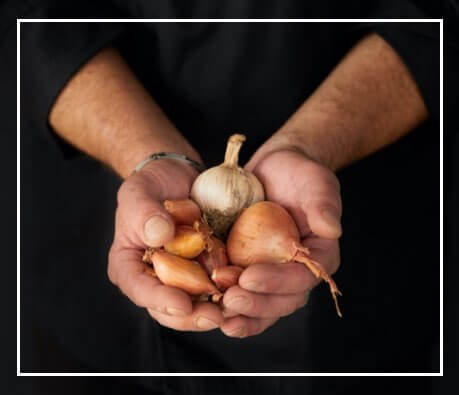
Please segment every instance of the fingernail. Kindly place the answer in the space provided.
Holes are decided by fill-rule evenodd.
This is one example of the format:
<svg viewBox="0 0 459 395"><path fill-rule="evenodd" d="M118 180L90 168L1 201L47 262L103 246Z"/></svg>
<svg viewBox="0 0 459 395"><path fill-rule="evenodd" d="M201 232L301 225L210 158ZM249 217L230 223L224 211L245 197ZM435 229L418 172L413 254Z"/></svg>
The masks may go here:
<svg viewBox="0 0 459 395"><path fill-rule="evenodd" d="M218 327L218 324L215 322L207 318L203 317L199 317L196 321L196 324L198 328L203 329L213 329Z"/></svg>
<svg viewBox="0 0 459 395"><path fill-rule="evenodd" d="M264 284L260 282L256 281L251 281L242 285L243 288L250 291L263 291L264 289Z"/></svg>
<svg viewBox="0 0 459 395"><path fill-rule="evenodd" d="M241 310L245 311L246 310L250 307L250 303L251 303L250 299L244 296L238 296L231 299L227 302L225 304L226 307L232 310L236 310L240 311Z"/></svg>
<svg viewBox="0 0 459 395"><path fill-rule="evenodd" d="M322 218L327 225L331 228L333 228L336 232L338 237L342 234L342 229L340 221L338 217L335 212L329 209L324 209L321 213Z"/></svg>
<svg viewBox="0 0 459 395"><path fill-rule="evenodd" d="M171 225L167 219L159 215L155 215L146 221L144 227L144 232L145 242L151 247L159 247L163 245L165 240L173 236L172 233L172 229Z"/></svg>
<svg viewBox="0 0 459 395"><path fill-rule="evenodd" d="M186 314L183 310L171 307L166 307L166 313L172 316L182 317L186 316Z"/></svg>
<svg viewBox="0 0 459 395"><path fill-rule="evenodd" d="M227 331L226 333L228 336L235 337L242 337L246 335L246 328L244 327L239 327L231 331Z"/></svg>

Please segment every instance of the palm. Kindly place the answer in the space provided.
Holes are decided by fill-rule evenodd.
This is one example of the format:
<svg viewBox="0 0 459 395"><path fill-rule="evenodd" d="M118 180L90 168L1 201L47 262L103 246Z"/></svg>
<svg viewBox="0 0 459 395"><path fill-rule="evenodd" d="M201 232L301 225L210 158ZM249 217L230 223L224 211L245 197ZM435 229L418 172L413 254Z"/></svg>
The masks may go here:
<svg viewBox="0 0 459 395"><path fill-rule="evenodd" d="M159 161L146 167L140 172L132 176L124 182L118 193L118 201L125 204L119 206L117 212L117 225L116 230L121 238L124 247L144 251L146 242L139 237L139 227L128 218L137 215L145 217L144 213L138 212L140 206L139 201L148 200L159 202L169 199L176 199L187 198L194 178L189 174L182 171L181 167L174 167L172 163L167 163Z"/></svg>
<svg viewBox="0 0 459 395"><path fill-rule="evenodd" d="M341 232L339 221L341 206L339 194L339 184L332 172L297 152L284 150L272 153L260 160L252 171L260 179L265 189L266 199L280 204L290 212L297 224L303 245L308 247L314 260L320 263L329 274L335 272L339 265L339 246L337 240ZM239 280L239 285L231 287L225 294L223 301L228 316L221 328L223 332L231 336L242 337L258 334L273 324L281 317L291 314L307 302L309 292L318 282L314 275L301 263L289 263L280 265L272 264L251 265L242 274ZM245 299L244 303L240 303L242 295ZM332 215L324 216L323 211Z"/></svg>
<svg viewBox="0 0 459 395"><path fill-rule="evenodd" d="M173 221L160 202L166 199L187 198L196 172L185 165L164 160L154 162L147 166L140 172L129 177L123 184L118 193L118 206L116 214L115 235L109 256L108 274L111 280L138 306L146 307L151 316L162 325L179 330L201 331L217 328L223 319L220 308L211 303L193 303L188 295L180 289L163 285L158 279L153 277L141 259L146 247L158 247L163 245L174 236L174 226Z"/></svg>
<svg viewBox="0 0 459 395"><path fill-rule="evenodd" d="M253 171L262 182L265 189L266 199L276 202L286 208L294 218L299 228L301 237L314 236L314 232L311 231L311 226L308 220L308 216L317 214L308 212L310 207L320 198L322 205L339 206L334 208L340 211L339 192L339 184L335 176L329 171L320 165L293 151L280 151L266 157ZM323 229L323 225L315 223L315 229L320 235L333 237L329 229ZM330 190L335 193L330 195Z"/></svg>
<svg viewBox="0 0 459 395"><path fill-rule="evenodd" d="M335 176L332 172L315 162L296 152L290 151L280 151L268 156L254 169L254 173L259 177L265 187L266 199L278 203L287 209L293 217L298 227L302 243L310 249L312 256L324 266L328 272L335 272L339 264L339 245L337 239L337 230L325 223L321 217L321 210L328 208L337 212L341 213L341 205L339 193L339 183Z"/></svg>

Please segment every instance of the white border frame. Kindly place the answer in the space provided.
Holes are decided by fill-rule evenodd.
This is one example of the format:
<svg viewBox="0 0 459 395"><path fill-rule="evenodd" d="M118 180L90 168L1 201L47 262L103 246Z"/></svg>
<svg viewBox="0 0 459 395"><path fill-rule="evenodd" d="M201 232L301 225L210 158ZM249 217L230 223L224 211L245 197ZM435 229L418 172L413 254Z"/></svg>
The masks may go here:
<svg viewBox="0 0 459 395"><path fill-rule="evenodd" d="M31 19L17 18L16 22L17 26L17 376L141 376L281 376L377 376L443 376L443 43L444 19ZM343 22L439 22L440 32L440 373L434 373L25 373L20 371L20 24L29 22L49 22L53 23L70 22L128 22L132 23L139 22L171 23L178 22L192 23L201 22L218 22L225 23L244 22L261 23L266 22L289 23Z"/></svg>

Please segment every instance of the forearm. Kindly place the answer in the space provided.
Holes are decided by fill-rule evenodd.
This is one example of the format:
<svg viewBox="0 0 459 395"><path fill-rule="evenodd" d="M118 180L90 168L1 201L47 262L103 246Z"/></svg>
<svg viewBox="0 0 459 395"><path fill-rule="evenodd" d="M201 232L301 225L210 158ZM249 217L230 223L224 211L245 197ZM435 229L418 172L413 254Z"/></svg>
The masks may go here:
<svg viewBox="0 0 459 395"><path fill-rule="evenodd" d="M419 90L408 69L395 51L379 36L373 34L361 40L336 67L318 88L303 104L298 110L257 152L250 162L248 167L254 167L258 161L270 152L282 149L294 149L299 150L333 170L341 168L370 154L395 141L425 120L428 114Z"/></svg>
<svg viewBox="0 0 459 395"><path fill-rule="evenodd" d="M82 151L99 160L112 168L123 178L128 176L136 164L153 152L170 151L182 153L200 162L199 155L177 130L150 96L115 49L105 49L96 55L77 72L61 92L50 111L49 120L50 124L58 135Z"/></svg>

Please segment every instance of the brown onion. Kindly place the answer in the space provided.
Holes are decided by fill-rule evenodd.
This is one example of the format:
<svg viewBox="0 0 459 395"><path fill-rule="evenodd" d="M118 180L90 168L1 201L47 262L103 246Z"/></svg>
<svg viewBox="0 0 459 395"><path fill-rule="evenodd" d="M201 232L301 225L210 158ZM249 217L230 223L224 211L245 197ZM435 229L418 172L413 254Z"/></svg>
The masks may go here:
<svg viewBox="0 0 459 395"><path fill-rule="evenodd" d="M150 252L148 258L154 266L154 273L150 273L156 276L163 284L181 289L193 296L212 295L212 299L215 303L223 296L209 278L207 274L201 266L196 262L176 256L160 250L155 250Z"/></svg>
<svg viewBox="0 0 459 395"><path fill-rule="evenodd" d="M234 285L238 284L238 280L240 276L244 269L242 267L234 265L227 265L225 266L216 267L212 272L211 279L216 284L219 289L223 291L229 288Z"/></svg>
<svg viewBox="0 0 459 395"><path fill-rule="evenodd" d="M193 227L186 225L177 225L174 238L165 244L164 248L167 252L185 258L191 259L196 257L206 249L211 251L213 247L213 243L211 239L211 231L208 226L200 221L195 221L195 222Z"/></svg>
<svg viewBox="0 0 459 395"><path fill-rule="evenodd" d="M293 219L283 207L275 203L267 201L263 201L254 204L243 211L232 227L227 240L227 251L230 262L239 266L246 267L252 264L301 262L305 264L317 278L321 278L329 284L331 293L334 300L338 316L342 316L338 305L337 296L341 294L334 281L327 273L321 264L309 258L309 250L300 244L300 235L297 227Z"/></svg>
<svg viewBox="0 0 459 395"><path fill-rule="evenodd" d="M172 217L176 224L186 225L193 226L194 222L200 220L201 216L201 211L199 207L193 200L189 199L181 199L177 200L164 200L163 205L168 212Z"/></svg>
<svg viewBox="0 0 459 395"><path fill-rule="evenodd" d="M196 259L207 272L210 275L215 268L227 265L228 261L225 244L217 238L211 235L212 246L212 250L204 250Z"/></svg>
<svg viewBox="0 0 459 395"><path fill-rule="evenodd" d="M177 225L175 235L173 239L164 245L164 249L168 252L172 254L177 255L184 258L189 258L189 259L197 257L205 249L206 243L204 237L190 226L186 225Z"/></svg>

